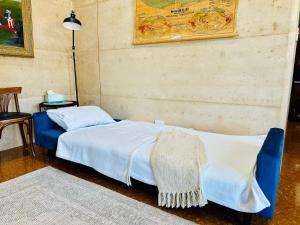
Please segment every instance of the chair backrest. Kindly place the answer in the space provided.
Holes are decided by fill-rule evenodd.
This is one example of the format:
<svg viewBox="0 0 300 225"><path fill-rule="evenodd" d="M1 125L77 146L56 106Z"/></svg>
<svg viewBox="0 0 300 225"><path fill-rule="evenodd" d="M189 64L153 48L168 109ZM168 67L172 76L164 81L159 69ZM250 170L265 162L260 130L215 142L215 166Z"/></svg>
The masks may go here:
<svg viewBox="0 0 300 225"><path fill-rule="evenodd" d="M21 87L12 87L8 88L0 88L0 113L7 112L8 112L9 105L12 98L14 98L16 109L17 112L20 112L18 97L18 94L20 94L22 89Z"/></svg>

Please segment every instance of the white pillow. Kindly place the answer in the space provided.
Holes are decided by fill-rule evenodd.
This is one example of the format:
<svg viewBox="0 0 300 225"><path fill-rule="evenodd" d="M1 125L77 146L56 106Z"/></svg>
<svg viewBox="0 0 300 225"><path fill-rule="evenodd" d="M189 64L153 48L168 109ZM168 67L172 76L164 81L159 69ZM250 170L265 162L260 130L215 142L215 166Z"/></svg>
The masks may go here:
<svg viewBox="0 0 300 225"><path fill-rule="evenodd" d="M67 131L75 130L76 129L90 126L107 124L115 122L111 116L103 110L100 108L96 106L82 106L80 107L69 107L50 110L47 111L47 115L48 115L50 119Z"/></svg>

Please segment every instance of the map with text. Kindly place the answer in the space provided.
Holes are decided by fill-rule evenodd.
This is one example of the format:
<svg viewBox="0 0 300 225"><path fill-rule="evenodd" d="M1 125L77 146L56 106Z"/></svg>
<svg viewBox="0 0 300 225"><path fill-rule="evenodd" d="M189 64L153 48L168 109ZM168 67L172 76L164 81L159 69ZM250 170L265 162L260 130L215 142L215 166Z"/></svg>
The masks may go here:
<svg viewBox="0 0 300 225"><path fill-rule="evenodd" d="M187 40L211 38L231 37L237 35L236 28L236 20L238 0L136 0L136 8L135 29L134 44L141 44L163 42Z"/></svg>

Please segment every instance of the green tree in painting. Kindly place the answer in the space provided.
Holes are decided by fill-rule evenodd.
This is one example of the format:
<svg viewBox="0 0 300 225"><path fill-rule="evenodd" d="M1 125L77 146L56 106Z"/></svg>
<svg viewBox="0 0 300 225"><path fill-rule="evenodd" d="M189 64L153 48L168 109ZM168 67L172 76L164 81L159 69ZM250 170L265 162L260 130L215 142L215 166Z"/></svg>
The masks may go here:
<svg viewBox="0 0 300 225"><path fill-rule="evenodd" d="M24 47L23 31L22 12L22 1L20 0L0 0L0 45L12 46L19 47Z"/></svg>

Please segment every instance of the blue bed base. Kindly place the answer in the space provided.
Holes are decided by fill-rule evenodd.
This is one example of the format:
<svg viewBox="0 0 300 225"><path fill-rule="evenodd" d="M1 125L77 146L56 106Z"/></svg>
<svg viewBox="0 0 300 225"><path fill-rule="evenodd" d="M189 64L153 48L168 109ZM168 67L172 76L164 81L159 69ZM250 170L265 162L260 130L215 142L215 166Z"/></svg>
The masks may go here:
<svg viewBox="0 0 300 225"><path fill-rule="evenodd" d="M276 199L278 188L279 179L281 167L281 163L283 151L284 137L284 130L277 128L272 128L269 132L265 141L257 157L256 176L257 181L260 187L269 201L271 206L256 214L267 219L272 219L274 215ZM56 124L49 119L46 112L42 112L38 113L34 113L33 118L34 122L35 136L35 141L36 145L46 149L50 152L55 153L57 147L58 137L65 131Z"/></svg>

